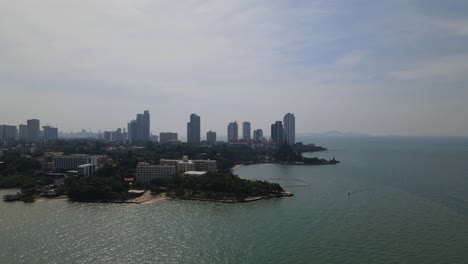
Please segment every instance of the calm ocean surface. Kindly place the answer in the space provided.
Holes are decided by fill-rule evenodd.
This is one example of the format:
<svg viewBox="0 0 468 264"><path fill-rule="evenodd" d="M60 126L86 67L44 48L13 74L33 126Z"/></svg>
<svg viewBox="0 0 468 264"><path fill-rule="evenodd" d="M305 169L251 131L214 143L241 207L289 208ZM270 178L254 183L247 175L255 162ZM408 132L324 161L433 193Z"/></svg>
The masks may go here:
<svg viewBox="0 0 468 264"><path fill-rule="evenodd" d="M301 139L330 148L329 152L320 153L319 157L335 157L343 163L332 166L288 166L268 164L239 167L235 171L242 177L253 179L266 179L280 183L294 193L294 197L268 200L243 204L227 204L186 201L166 201L143 205L101 204L72 203L65 200L45 200L32 204L0 202L0 263L269 263L468 263L468 139ZM0 190L1 196L12 191Z"/></svg>

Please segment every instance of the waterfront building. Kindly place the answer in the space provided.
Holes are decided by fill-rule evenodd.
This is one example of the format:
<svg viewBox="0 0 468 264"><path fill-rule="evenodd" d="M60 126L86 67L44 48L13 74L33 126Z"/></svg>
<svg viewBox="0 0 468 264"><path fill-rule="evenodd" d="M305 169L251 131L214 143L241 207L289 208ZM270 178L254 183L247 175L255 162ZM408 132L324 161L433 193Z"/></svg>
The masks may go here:
<svg viewBox="0 0 468 264"><path fill-rule="evenodd" d="M78 176L85 176L85 177L93 175L93 174L95 171L95 166L94 166L91 164L83 164L78 166L77 169Z"/></svg>
<svg viewBox="0 0 468 264"><path fill-rule="evenodd" d="M246 121L245 123L244 121L242 125L243 129L243 139L246 140L250 140L251 138L251 123Z"/></svg>
<svg viewBox="0 0 468 264"><path fill-rule="evenodd" d="M182 160L177 163L176 169L178 173L189 171L194 171L195 169L195 163L193 161L189 160Z"/></svg>
<svg viewBox="0 0 468 264"><path fill-rule="evenodd" d="M235 121L228 124L228 142L237 142L238 140L238 125L236 121Z"/></svg>
<svg viewBox="0 0 468 264"><path fill-rule="evenodd" d="M207 174L209 172L203 171L187 171L182 174L185 176L202 176Z"/></svg>
<svg viewBox="0 0 468 264"><path fill-rule="evenodd" d="M57 172L63 172L67 170L77 170L78 166L88 164L89 164L93 167L91 169L93 174L96 170L97 160L97 156L86 155L84 154L72 154L74 155L63 156L59 156L53 157L54 166L54 170Z"/></svg>
<svg viewBox="0 0 468 264"><path fill-rule="evenodd" d="M27 125L21 124L19 126L19 139L23 141L27 141L28 139L28 134Z"/></svg>
<svg viewBox="0 0 468 264"><path fill-rule="evenodd" d="M137 164L136 184L149 184L152 180L157 179L168 180L172 178L172 176L176 174L176 166L172 165L151 165L145 162L141 162Z"/></svg>
<svg viewBox="0 0 468 264"><path fill-rule="evenodd" d="M217 139L216 138L216 132L214 132L210 130L210 131L207 132L207 143L211 145L214 145L215 144Z"/></svg>
<svg viewBox="0 0 468 264"><path fill-rule="evenodd" d="M200 138L200 132L201 128L200 123L200 116L199 116L194 113L190 115L190 122L187 123L187 142L190 144L200 144L201 139Z"/></svg>
<svg viewBox="0 0 468 264"><path fill-rule="evenodd" d="M295 118L294 114L288 113L284 116L283 120L284 132L285 142L290 145L294 145L295 143Z"/></svg>
<svg viewBox="0 0 468 264"><path fill-rule="evenodd" d="M44 135L44 139L52 140L56 140L58 137L58 128L50 126L43 126Z"/></svg>
<svg viewBox="0 0 468 264"><path fill-rule="evenodd" d="M159 135L159 140L161 143L176 142L178 141L178 133L168 132L161 132Z"/></svg>
<svg viewBox="0 0 468 264"><path fill-rule="evenodd" d="M216 160L189 160L187 156L183 156L183 160L171 159L161 159L160 161L160 165L172 166L176 167L178 172L182 172L190 170L199 171L203 171L216 172L217 170L217 164Z"/></svg>
<svg viewBox="0 0 468 264"><path fill-rule="evenodd" d="M216 160L192 160L192 161L195 165L195 171L201 171L216 172L217 170L217 164Z"/></svg>
<svg viewBox="0 0 468 264"><path fill-rule="evenodd" d="M179 162L184 160L172 159L160 159L160 165L176 166L174 167L176 167Z"/></svg>
<svg viewBox="0 0 468 264"><path fill-rule="evenodd" d="M37 142L39 141L40 127L40 120L36 119L30 119L32 120L27 120L27 124L28 140L30 142Z"/></svg>
<svg viewBox="0 0 468 264"><path fill-rule="evenodd" d="M263 133L262 129L256 129L258 130L254 130L253 135L253 139L255 142L259 142L263 140Z"/></svg>
<svg viewBox="0 0 468 264"><path fill-rule="evenodd" d="M276 121L275 123L271 125L271 140L277 144L282 144L284 141L284 134L282 121Z"/></svg>

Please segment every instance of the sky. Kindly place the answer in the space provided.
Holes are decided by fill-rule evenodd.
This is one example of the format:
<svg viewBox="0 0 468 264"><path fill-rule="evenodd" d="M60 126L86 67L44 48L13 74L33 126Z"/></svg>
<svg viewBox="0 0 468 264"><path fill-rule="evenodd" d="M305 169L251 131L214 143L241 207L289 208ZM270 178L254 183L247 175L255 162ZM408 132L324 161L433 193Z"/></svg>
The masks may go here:
<svg viewBox="0 0 468 264"><path fill-rule="evenodd" d="M268 136L271 124L289 112L296 115L296 132L348 131L381 135L468 136L468 1L410 0L377 1L371 0L320 1L232 0L217 1L203 0L171 1L145 0L0 0L0 123L17 125L33 118L41 119L41 125L56 124L62 131L78 131L83 128L104 131L124 127L137 114L149 109L151 116L151 132L156 133L170 131L185 135L190 113L200 114L202 135L209 129L225 135L229 121L251 121L253 129L262 128Z"/></svg>

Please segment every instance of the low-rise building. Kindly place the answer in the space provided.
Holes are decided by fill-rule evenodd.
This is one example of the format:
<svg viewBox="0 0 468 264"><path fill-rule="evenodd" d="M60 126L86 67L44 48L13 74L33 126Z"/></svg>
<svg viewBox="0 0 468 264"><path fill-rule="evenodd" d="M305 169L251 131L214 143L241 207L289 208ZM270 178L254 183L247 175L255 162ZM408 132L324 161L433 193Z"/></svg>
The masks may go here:
<svg viewBox="0 0 468 264"><path fill-rule="evenodd" d="M41 163L41 169L45 171L53 171L54 169L54 162L44 161L42 162Z"/></svg>
<svg viewBox="0 0 468 264"><path fill-rule="evenodd" d="M84 165L79 165L77 168L78 176L86 176L84 177L90 176L94 173L95 169L95 165L89 164L82 164Z"/></svg>
<svg viewBox="0 0 468 264"><path fill-rule="evenodd" d="M195 170L195 164L191 161L179 161L177 164L177 172L182 173L180 172L193 171Z"/></svg>
<svg viewBox="0 0 468 264"><path fill-rule="evenodd" d="M18 154L26 154L28 155L33 154L37 151L37 147L34 145L20 145L16 147Z"/></svg>
<svg viewBox="0 0 468 264"><path fill-rule="evenodd" d="M159 136L159 141L160 143L177 142L178 140L178 133L168 132L161 132Z"/></svg>
<svg viewBox="0 0 468 264"><path fill-rule="evenodd" d="M217 170L217 162L214 160L189 160L187 156L183 156L183 160L169 159L161 159L160 161L160 165L175 166L177 170L177 172L196 171L203 171L216 172Z"/></svg>
<svg viewBox="0 0 468 264"><path fill-rule="evenodd" d="M152 180L157 179L168 180L172 178L172 176L176 174L176 166L172 165L152 165L148 163L144 162L140 162L137 166L136 183L139 184L149 184Z"/></svg>
<svg viewBox="0 0 468 264"><path fill-rule="evenodd" d="M197 171L201 171L216 172L217 170L217 164L215 160L193 160L193 162L195 165L195 170Z"/></svg>
<svg viewBox="0 0 468 264"><path fill-rule="evenodd" d="M203 171L187 171L182 174L185 176L202 176L207 174L209 172Z"/></svg>
<svg viewBox="0 0 468 264"><path fill-rule="evenodd" d="M92 175L96 170L97 160L97 156L86 155L82 154L72 154L74 155L63 156L59 156L53 157L54 166L54 170L57 172L63 172L69 170L77 170L77 168L81 165L89 164L91 167Z"/></svg>

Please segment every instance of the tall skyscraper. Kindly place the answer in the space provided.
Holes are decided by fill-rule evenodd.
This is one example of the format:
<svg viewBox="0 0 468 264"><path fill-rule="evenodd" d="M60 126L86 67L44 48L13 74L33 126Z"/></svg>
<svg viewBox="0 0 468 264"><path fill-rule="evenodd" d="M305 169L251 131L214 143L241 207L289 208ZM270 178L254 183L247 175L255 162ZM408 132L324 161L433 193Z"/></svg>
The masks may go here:
<svg viewBox="0 0 468 264"><path fill-rule="evenodd" d="M143 129L142 136L142 140L148 141L149 139L150 141L150 117L149 110L145 110L143 116L143 122L142 131Z"/></svg>
<svg viewBox="0 0 468 264"><path fill-rule="evenodd" d="M147 110L142 114L137 114L136 116L136 120L132 120L127 126L128 130L128 137L129 141L133 142L136 141L149 141L150 139L150 115L148 110Z"/></svg>
<svg viewBox="0 0 468 264"><path fill-rule="evenodd" d="M40 127L40 120L36 119L30 119L32 120L27 120L28 142L37 142L39 141Z"/></svg>
<svg viewBox="0 0 468 264"><path fill-rule="evenodd" d="M143 114L137 114L136 117L137 129L136 133L136 137L138 141L142 141L143 139L144 122L144 118Z"/></svg>
<svg viewBox="0 0 468 264"><path fill-rule="evenodd" d="M129 142L133 142L137 141L137 121L135 120L133 120L129 122L127 127L128 131L128 140Z"/></svg>
<svg viewBox="0 0 468 264"><path fill-rule="evenodd" d="M21 124L19 126L19 139L23 141L27 141L28 139L28 134L27 125Z"/></svg>
<svg viewBox="0 0 468 264"><path fill-rule="evenodd" d="M207 132L207 143L210 144L215 144L216 142L216 132L214 132L210 130L210 131Z"/></svg>
<svg viewBox="0 0 468 264"><path fill-rule="evenodd" d="M262 129L256 129L258 130L254 130L253 134L253 138L255 142L259 142L262 141L263 137L263 133Z"/></svg>
<svg viewBox="0 0 468 264"><path fill-rule="evenodd" d="M294 145L295 143L295 118L294 114L288 113L284 116L283 120L284 130L284 135L286 143L290 145Z"/></svg>
<svg viewBox="0 0 468 264"><path fill-rule="evenodd" d="M243 133L243 139L246 140L250 140L251 138L251 123L246 121L247 122L243 122L242 126L243 130L242 129Z"/></svg>
<svg viewBox="0 0 468 264"><path fill-rule="evenodd" d="M190 115L190 122L187 123L187 142L190 144L199 144L200 142L200 116L197 115L193 113L193 114Z"/></svg>
<svg viewBox="0 0 468 264"><path fill-rule="evenodd" d="M16 126L8 125L0 125L0 140L16 140L18 137L18 129Z"/></svg>
<svg viewBox="0 0 468 264"><path fill-rule="evenodd" d="M229 123L228 128L228 142L237 142L238 140L238 125L236 121Z"/></svg>
<svg viewBox="0 0 468 264"><path fill-rule="evenodd" d="M275 123L271 125L271 140L277 144L279 145L280 144L284 143L284 134L282 121L276 121Z"/></svg>

